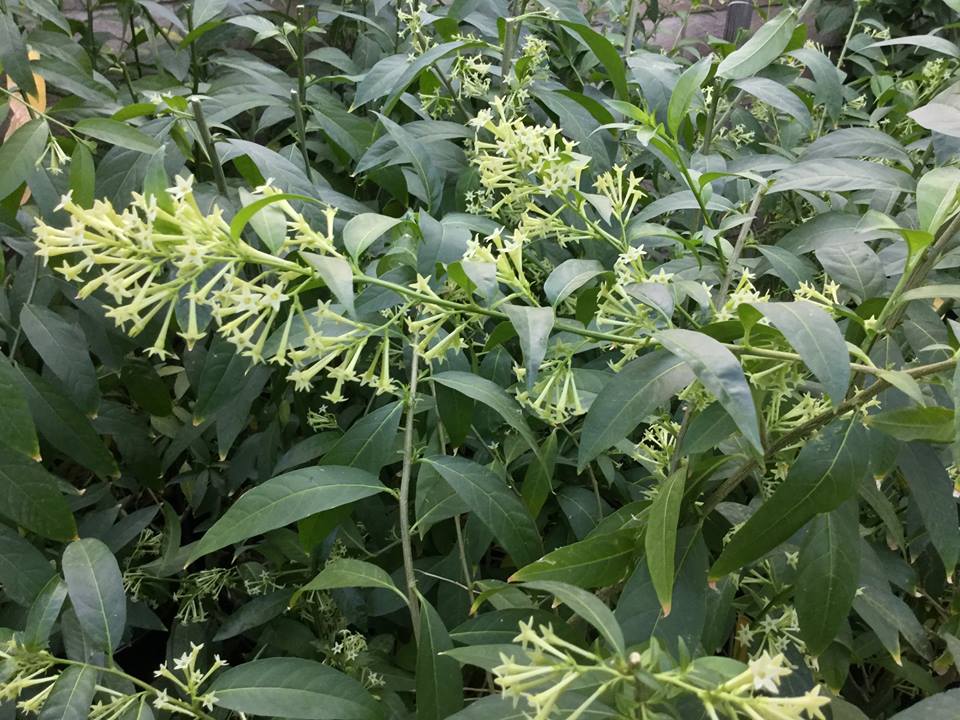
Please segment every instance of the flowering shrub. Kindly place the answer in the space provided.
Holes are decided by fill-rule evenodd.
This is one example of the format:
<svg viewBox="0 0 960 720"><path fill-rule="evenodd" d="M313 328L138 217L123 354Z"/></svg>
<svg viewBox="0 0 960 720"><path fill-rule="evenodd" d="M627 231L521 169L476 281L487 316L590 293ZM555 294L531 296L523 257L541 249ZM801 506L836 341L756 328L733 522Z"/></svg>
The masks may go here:
<svg viewBox="0 0 960 720"><path fill-rule="evenodd" d="M960 177L956 28L906 35L891 3L821 1L763 11L760 26L730 42L682 35L667 51L650 44L663 20L658 3L480 2L308 3L280 10L256 2L120 3L121 38L62 14L53 3L27 0L0 7L3 142L0 146L0 348L0 716L110 720L184 716L205 720L262 716L306 720L556 718L784 720L956 718L960 667L958 349ZM807 20L844 25L836 48L807 39ZM960 10L953 0L928 1L916 27Z"/></svg>

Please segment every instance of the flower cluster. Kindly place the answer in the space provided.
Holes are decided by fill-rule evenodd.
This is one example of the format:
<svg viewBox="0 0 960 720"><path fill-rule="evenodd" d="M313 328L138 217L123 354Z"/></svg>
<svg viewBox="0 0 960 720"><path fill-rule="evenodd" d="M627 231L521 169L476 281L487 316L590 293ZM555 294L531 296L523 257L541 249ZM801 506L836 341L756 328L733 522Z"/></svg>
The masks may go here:
<svg viewBox="0 0 960 720"><path fill-rule="evenodd" d="M710 719L747 717L754 720L826 720L822 710L830 699L820 694L819 686L799 696L779 696L781 680L793 671L782 654L761 653L745 666L732 661L722 666L713 664L704 672L698 672L698 663L710 664L716 658L703 658L678 667L670 667L671 661L654 640L644 652L632 652L626 657L607 658L566 641L547 626L534 627L532 622L520 624L520 633L513 641L521 643L524 653L522 659L501 652L501 664L492 670L503 695L516 701L524 700L531 711L527 716L535 720L546 720L562 711L563 717L580 718L592 707L602 713L604 700L613 699L620 710L635 706L626 716L659 717L656 707L675 706L672 701L683 695L694 696ZM636 692L642 685L643 693Z"/></svg>
<svg viewBox="0 0 960 720"><path fill-rule="evenodd" d="M172 671L164 662L154 673L154 677L169 681L176 689L189 699L191 706L212 710L218 699L212 692L201 693L202 686L217 672L228 664L218 655L214 655L214 661L206 671L198 670L197 662L204 645L191 643L190 650L174 660L174 667ZM183 713L183 705L179 702L172 702L167 690L160 690L152 703L155 709Z"/></svg>
<svg viewBox="0 0 960 720"><path fill-rule="evenodd" d="M321 373L335 384L326 396L332 403L342 400L344 382L360 382L382 393L397 390L390 377L390 317L385 324L368 324L349 317L346 310L330 301L319 301L312 309L301 299L305 287L316 284L313 270L287 258L301 254L347 265L334 242L334 209L325 209L326 230L320 233L285 199L273 203L287 218L287 235L274 255L262 252L235 235L218 207L203 213L192 194L192 177L186 177L160 196L134 194L131 206L119 213L108 201L97 201L88 210L65 195L60 206L71 218L65 229L39 222L36 231L37 255L56 264L55 270L69 280L82 282L78 295L85 298L97 293L108 304L107 315L134 337L156 322L160 328L148 353L164 358L171 355L168 337L176 326L188 349L205 337L209 318L217 324L219 333L255 362L269 361L289 367L288 377L300 391L310 389ZM273 198L279 192L268 183L253 196L254 201Z"/></svg>
<svg viewBox="0 0 960 720"><path fill-rule="evenodd" d="M576 143L563 137L559 128L525 124L522 118L510 116L501 98L496 98L493 103L495 112L488 110L481 111L472 123L478 130L470 160L478 170L481 189L471 194L469 206L475 212L485 212L502 220L516 220L524 213L535 198L553 195L562 197L579 188L581 175L589 163L589 158L575 151ZM492 136L491 140L480 139L480 130L486 131Z"/></svg>

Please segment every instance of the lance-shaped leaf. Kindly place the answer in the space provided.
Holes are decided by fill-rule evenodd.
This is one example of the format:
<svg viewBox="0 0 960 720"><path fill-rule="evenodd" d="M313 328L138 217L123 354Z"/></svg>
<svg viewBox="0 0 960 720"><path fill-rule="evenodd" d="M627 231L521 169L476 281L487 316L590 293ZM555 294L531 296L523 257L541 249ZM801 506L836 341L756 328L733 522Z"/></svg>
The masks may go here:
<svg viewBox="0 0 960 720"><path fill-rule="evenodd" d="M593 594L580 588L560 582L550 581L536 581L524 583L524 587L549 593L553 595L558 601L566 605L580 617L594 627L606 641L612 649L622 655L625 653L625 643L623 633L612 611L598 598Z"/></svg>
<svg viewBox="0 0 960 720"><path fill-rule="evenodd" d="M80 409L90 416L94 415L99 404L100 394L97 373L89 354L87 340L78 324L68 321L48 308L25 303L20 312L20 322L24 333L45 364L62 383L64 388Z"/></svg>
<svg viewBox="0 0 960 720"><path fill-rule="evenodd" d="M72 666L64 670L57 679L39 715L37 720L86 720L89 716L91 703L95 694L98 671L90 666Z"/></svg>
<svg viewBox="0 0 960 720"><path fill-rule="evenodd" d="M707 390L721 403L749 443L759 452L763 451L760 435L759 419L750 389L740 364L735 356L718 341L705 334L688 330L672 329L658 332L655 337L666 349L687 363Z"/></svg>
<svg viewBox="0 0 960 720"><path fill-rule="evenodd" d="M512 582L521 582L545 580L562 582L588 589L613 585L622 580L633 565L633 560L638 550L637 533L633 528L609 533L602 533L554 550L538 560L520 569L508 579Z"/></svg>
<svg viewBox="0 0 960 720"><path fill-rule="evenodd" d="M826 650L849 614L858 585L860 553L858 506L855 500L849 500L831 512L820 515L810 524L799 555L795 599L801 635L810 653L816 656Z"/></svg>
<svg viewBox="0 0 960 720"><path fill-rule="evenodd" d="M942 560L948 576L954 571L960 554L960 525L958 521L957 506L953 494L953 484L935 450L925 443L915 442L904 446L898 459L898 465L907 482L912 499L918 510L931 542ZM946 423L949 430L953 430L951 423Z"/></svg>
<svg viewBox="0 0 960 720"><path fill-rule="evenodd" d="M20 376L5 356L0 355L0 397L4 398L0 406L0 444L4 444L13 450L35 460L40 461L39 443L27 400L21 385Z"/></svg>
<svg viewBox="0 0 960 720"><path fill-rule="evenodd" d="M337 466L320 466L293 471L273 478L243 494L207 532L190 553L187 565L207 554L224 547L293 523L316 513L331 509L375 494L386 489L375 476L361 469Z"/></svg>
<svg viewBox="0 0 960 720"><path fill-rule="evenodd" d="M53 476L39 463L0 444L0 517L6 517L20 526L53 540L69 540L76 536L76 527L73 515Z"/></svg>
<svg viewBox="0 0 960 720"><path fill-rule="evenodd" d="M574 292L599 275L607 271L600 262L595 260L573 258L565 261L556 267L550 274L544 284L544 293L551 304L555 307Z"/></svg>
<svg viewBox="0 0 960 720"><path fill-rule="evenodd" d="M342 258L331 256L323 256L307 252L300 254L308 264L314 269L336 298L347 310L348 314L352 317L356 315L354 300L353 274L349 264Z"/></svg>
<svg viewBox="0 0 960 720"><path fill-rule="evenodd" d="M797 21L796 12L791 9L780 13L774 18L766 23L741 47L723 59L717 70L717 76L733 80L740 80L754 75L777 59L787 46L792 36Z"/></svg>
<svg viewBox="0 0 960 720"><path fill-rule="evenodd" d="M315 661L292 657L274 657L256 660L228 669L217 676L208 691L216 697L215 703L218 707L250 715L290 718L296 720L379 720L383 715L381 707L358 681L328 666Z"/></svg>
<svg viewBox="0 0 960 720"><path fill-rule="evenodd" d="M320 573L309 582L295 592L290 600L290 606L294 605L303 593L315 590L324 590L354 587L361 587L385 589L397 594L406 602L407 598L397 587L387 572L378 566L368 562L349 558L341 558L329 562Z"/></svg>
<svg viewBox="0 0 960 720"><path fill-rule="evenodd" d="M861 480L868 472L870 455L867 433L857 419L837 421L824 428L816 438L804 445L784 481L779 485L770 499L761 506L731 538L710 571L710 577L717 579L759 558L786 540L817 514L831 511L856 494Z"/></svg>
<svg viewBox="0 0 960 720"><path fill-rule="evenodd" d="M523 306L506 304L501 307L509 318L515 329L519 338L525 366L527 386L532 387L536 380L540 366L546 354L548 341L555 321L555 314L553 308Z"/></svg>
<svg viewBox="0 0 960 720"><path fill-rule="evenodd" d="M69 544L63 554L62 567L71 604L82 629L84 636L100 650L111 653L118 647L126 623L127 609L122 578L117 561L105 544L95 538L86 538Z"/></svg>
<svg viewBox="0 0 960 720"><path fill-rule="evenodd" d="M0 583L6 595L15 602L23 606L30 606L49 581L54 575L54 570L43 554L29 541L5 526L0 525Z"/></svg>
<svg viewBox="0 0 960 720"><path fill-rule="evenodd" d="M453 644L440 616L428 601L421 596L419 626L420 630L417 650L416 669L417 720L444 720L458 711L463 705L463 685L458 661L442 653L453 648Z"/></svg>
<svg viewBox="0 0 960 720"><path fill-rule="evenodd" d="M798 352L806 365L821 382L835 405L841 403L846 394L850 379L850 367L847 346L838 326L827 313L812 303L800 301L777 303L753 303L754 307L766 316Z"/></svg>
<svg viewBox="0 0 960 720"><path fill-rule="evenodd" d="M391 229L402 222L402 218L395 218L373 213L364 213L351 218L343 228L343 239L345 247L352 257L357 258L371 245L383 235Z"/></svg>
<svg viewBox="0 0 960 720"><path fill-rule="evenodd" d="M670 97L667 114L668 120L668 127L671 133L676 136L683 120L687 116L694 98L699 92L701 86L709 73L713 59L713 55L708 55L686 69L679 78Z"/></svg>
<svg viewBox="0 0 960 720"><path fill-rule="evenodd" d="M580 440L577 463L580 471L591 461L604 451L626 437L647 417L693 380L694 375L683 359L664 351L655 351L632 361L610 379L594 400L585 418Z"/></svg>
<svg viewBox="0 0 960 720"><path fill-rule="evenodd" d="M447 371L432 375L430 379L434 382L457 391L470 399L475 400L492 409L525 440L532 450L539 455L539 443L526 421L520 406L504 389L492 381L480 376L460 371Z"/></svg>
<svg viewBox="0 0 960 720"><path fill-rule="evenodd" d="M647 565L656 594L665 616L670 615L675 574L675 560L678 523L685 482L686 468L671 473L660 485L658 492L649 510L644 542Z"/></svg>
<svg viewBox="0 0 960 720"><path fill-rule="evenodd" d="M542 545L535 521L516 493L489 469L465 458L434 455L423 460L434 468L464 501L518 564L523 565L531 563L542 555Z"/></svg>

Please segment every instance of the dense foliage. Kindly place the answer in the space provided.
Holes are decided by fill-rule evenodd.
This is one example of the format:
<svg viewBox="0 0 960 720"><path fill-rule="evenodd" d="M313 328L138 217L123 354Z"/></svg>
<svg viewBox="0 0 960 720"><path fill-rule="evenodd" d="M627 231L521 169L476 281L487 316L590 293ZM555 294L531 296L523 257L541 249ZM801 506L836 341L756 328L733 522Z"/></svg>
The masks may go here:
<svg viewBox="0 0 960 720"><path fill-rule="evenodd" d="M0 587L0 719L39 713L40 720L271 717L329 720L557 717L956 720L959 706L960 600L955 580L960 544L955 486L960 487L956 300L960 297L960 49L954 41L960 1L814 1L772 12L734 42L684 36L664 52L651 45L668 12L656 2L578 4L570 0L361 0L272 7L256 0L120 1L68 18L53 0L0 1L3 142L0 146ZM811 20L841 26L835 49L806 39Z"/></svg>

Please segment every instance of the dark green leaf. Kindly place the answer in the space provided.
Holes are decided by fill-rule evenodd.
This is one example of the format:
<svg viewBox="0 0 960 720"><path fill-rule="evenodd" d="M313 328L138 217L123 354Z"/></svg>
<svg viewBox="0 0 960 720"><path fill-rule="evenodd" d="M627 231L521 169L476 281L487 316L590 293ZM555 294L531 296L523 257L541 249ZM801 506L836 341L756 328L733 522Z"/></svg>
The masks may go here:
<svg viewBox="0 0 960 720"><path fill-rule="evenodd" d="M44 362L63 384L65 389L80 409L90 416L94 415L99 404L100 392L96 371L88 352L88 344L83 332L77 324L68 321L46 307L26 304L21 308L20 319L23 332Z"/></svg>
<svg viewBox="0 0 960 720"><path fill-rule="evenodd" d="M822 382L834 404L838 405L845 397L850 379L849 357L846 343L837 325L827 313L812 303L801 301L797 302L753 303L755 308L765 315L793 346L816 377Z"/></svg>
<svg viewBox="0 0 960 720"><path fill-rule="evenodd" d="M57 679L38 716L38 720L84 720L88 718L91 704L96 691L98 671L91 666L72 666L65 669Z"/></svg>
<svg viewBox="0 0 960 720"><path fill-rule="evenodd" d="M556 549L535 562L520 569L510 577L510 582L522 582L542 580L558 581L588 589L613 585L624 578L630 568L638 546L636 530L622 530L611 533L600 534Z"/></svg>
<svg viewBox="0 0 960 720"><path fill-rule="evenodd" d="M842 504L836 509L815 518L808 528L799 556L795 597L794 601L799 619L801 637L812 655L819 655L830 645L849 613L858 586L860 545L857 502L851 500Z"/></svg>
<svg viewBox="0 0 960 720"><path fill-rule="evenodd" d="M291 657L274 657L256 660L228 669L217 676L209 689L217 699L215 705L235 712L270 717L282 717L297 720L379 720L383 715L380 706L356 680L328 666L315 661Z"/></svg>
<svg viewBox="0 0 960 720"><path fill-rule="evenodd" d="M32 172L45 150L49 133L46 122L39 118L28 122L20 127L0 145L0 199L6 198L25 182Z"/></svg>
<svg viewBox="0 0 960 720"><path fill-rule="evenodd" d="M749 443L759 452L763 450L760 438L759 420L750 389L739 362L733 354L710 336L689 330L672 329L658 332L655 337L669 351L685 362L693 371L704 386L724 407Z"/></svg>
<svg viewBox="0 0 960 720"><path fill-rule="evenodd" d="M69 540L76 536L76 527L73 516L53 477L37 462L0 445L0 515L8 518L17 524L42 536L55 540Z"/></svg>
<svg viewBox="0 0 960 720"><path fill-rule="evenodd" d="M719 578L761 557L791 536L817 514L832 511L856 493L861 480L867 474L869 457L866 440L866 432L857 420L835 421L823 429L817 437L803 446L784 481L778 486L771 498L762 505L731 538L710 571L711 578Z"/></svg>
<svg viewBox="0 0 960 720"><path fill-rule="evenodd" d="M580 470L601 453L627 436L646 418L692 381L693 374L684 360L664 351L654 351L631 362L610 379L594 400L586 416L581 434L577 462Z"/></svg>
<svg viewBox="0 0 960 720"><path fill-rule="evenodd" d="M191 551L187 564L207 554L224 547L293 523L311 515L361 499L385 490L384 486L373 475L360 469L328 465L294 471L272 478L242 495L207 532Z"/></svg>
<svg viewBox="0 0 960 720"><path fill-rule="evenodd" d="M423 459L444 478L519 565L529 564L542 555L542 545L536 524L517 494L487 468L465 458L436 455Z"/></svg>
<svg viewBox="0 0 960 720"><path fill-rule="evenodd" d="M100 650L111 653L118 647L126 624L127 610L122 578L117 561L105 544L95 538L87 538L69 543L63 554L62 567L71 604L85 636Z"/></svg>
<svg viewBox="0 0 960 720"><path fill-rule="evenodd" d="M665 616L670 615L675 574L674 558L676 551L678 524L685 483L686 468L673 472L662 481L648 513L644 542L647 566L659 601Z"/></svg>
<svg viewBox="0 0 960 720"><path fill-rule="evenodd" d="M430 603L421 597L419 625L420 629L416 663L416 720L444 720L463 707L463 687L458 661L441 653L452 649L453 645L442 620Z"/></svg>

